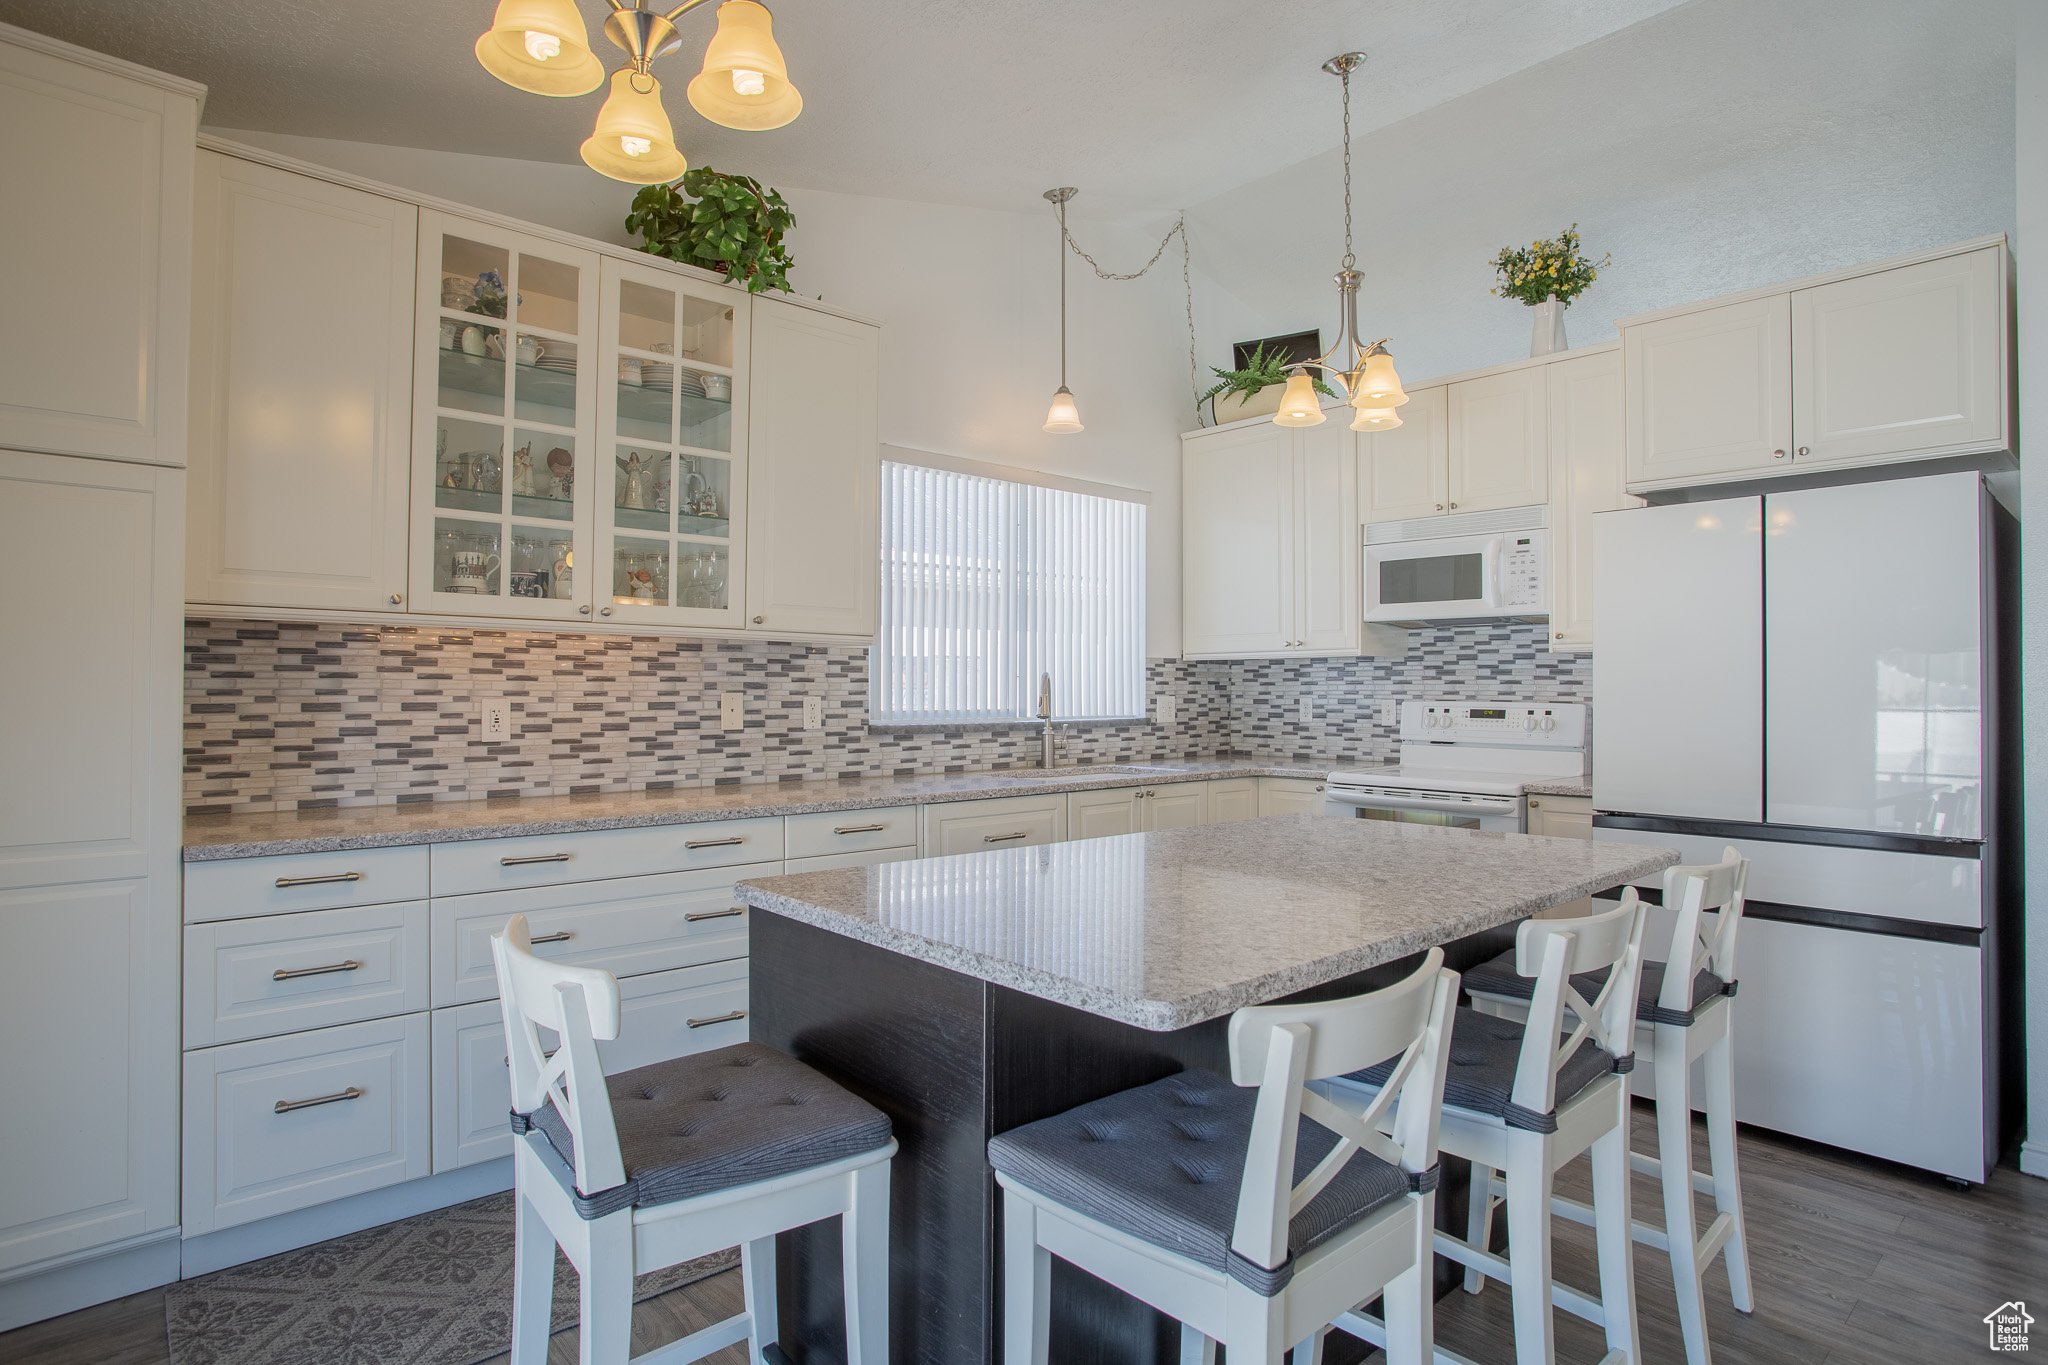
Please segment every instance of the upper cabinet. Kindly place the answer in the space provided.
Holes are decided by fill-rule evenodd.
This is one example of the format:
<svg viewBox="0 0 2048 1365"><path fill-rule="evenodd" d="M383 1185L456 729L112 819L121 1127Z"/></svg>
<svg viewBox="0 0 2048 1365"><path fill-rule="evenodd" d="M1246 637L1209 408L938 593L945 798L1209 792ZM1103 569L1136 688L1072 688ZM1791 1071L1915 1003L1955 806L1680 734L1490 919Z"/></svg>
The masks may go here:
<svg viewBox="0 0 2048 1365"><path fill-rule="evenodd" d="M1997 453L2011 450L2006 245L1997 238L1718 302L1622 321L1627 411L1627 474L1629 489L1643 492L1765 477L1806 469Z"/></svg>
<svg viewBox="0 0 2048 1365"><path fill-rule="evenodd" d="M764 297L754 300L748 485L750 528L747 551L746 616L749 630L779 637L786 633L873 638L879 578L878 511L880 453L877 428L879 332L875 326Z"/></svg>
<svg viewBox="0 0 2048 1365"><path fill-rule="evenodd" d="M0 24L0 178L9 204L0 217L0 297L6 300L0 335L0 447L177 466L185 463L194 136L202 87Z"/></svg>
<svg viewBox="0 0 2048 1365"><path fill-rule="evenodd" d="M1534 364L1410 390L1410 401L1400 408L1401 427L1365 435L1361 440L1364 522L1373 523L1538 505L1547 500L1547 392L1543 366Z"/></svg>
<svg viewBox="0 0 2048 1365"><path fill-rule="evenodd" d="M1445 513L1449 499L1448 389L1445 385L1409 390L1410 401L1400 408L1401 427L1365 434L1360 438L1362 495L1366 503L1362 520L1368 523L1413 519Z"/></svg>
<svg viewBox="0 0 2048 1365"><path fill-rule="evenodd" d="M1551 533L1549 642L1552 652L1575 652L1593 648L1592 521L1594 514L1640 504L1624 492L1623 367L1620 353L1612 348L1547 366L1549 428L1548 443Z"/></svg>
<svg viewBox="0 0 2048 1365"><path fill-rule="evenodd" d="M387 610L404 602L417 210L397 200L201 150L196 173L187 601L204 604Z"/></svg>

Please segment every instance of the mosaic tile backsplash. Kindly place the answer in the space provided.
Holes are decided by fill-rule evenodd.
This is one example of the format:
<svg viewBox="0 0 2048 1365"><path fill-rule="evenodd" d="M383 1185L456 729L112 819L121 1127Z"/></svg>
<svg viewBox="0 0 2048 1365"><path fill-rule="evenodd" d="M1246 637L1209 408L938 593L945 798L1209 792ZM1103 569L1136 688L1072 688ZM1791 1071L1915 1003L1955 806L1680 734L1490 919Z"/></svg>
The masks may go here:
<svg viewBox="0 0 2048 1365"><path fill-rule="evenodd" d="M1038 739L1032 729L894 732L866 727L867 650L768 642L197 620L186 624L185 806L193 814L958 771L1036 764ZM1394 756L1392 713L1380 721L1380 701L1415 695L1584 700L1590 692L1590 660L1544 653L1540 627L1497 625L1415 631L1405 658L1223 662L1152 661L1147 693L1176 695L1177 722L1062 726L1069 760L1142 762L1232 753L1376 763ZM478 701L496 696L511 703L512 734L486 741L477 721ZM744 729L721 730L718 698L729 690L746 695ZM823 699L823 727L802 729L802 701L809 694ZM1301 693L1311 697L1312 720L1298 719Z"/></svg>

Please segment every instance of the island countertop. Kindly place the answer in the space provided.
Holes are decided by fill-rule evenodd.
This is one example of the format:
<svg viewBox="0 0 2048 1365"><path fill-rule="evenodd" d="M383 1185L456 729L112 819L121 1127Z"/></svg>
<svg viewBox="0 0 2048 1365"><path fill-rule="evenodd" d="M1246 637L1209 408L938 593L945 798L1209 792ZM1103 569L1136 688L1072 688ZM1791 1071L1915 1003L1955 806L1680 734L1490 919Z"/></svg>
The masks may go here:
<svg viewBox="0 0 2048 1365"><path fill-rule="evenodd" d="M1306 815L1294 815L740 882L735 895L750 906L1030 995L1155 1032L1178 1029L1306 989L1637 879L1678 862L1677 850Z"/></svg>

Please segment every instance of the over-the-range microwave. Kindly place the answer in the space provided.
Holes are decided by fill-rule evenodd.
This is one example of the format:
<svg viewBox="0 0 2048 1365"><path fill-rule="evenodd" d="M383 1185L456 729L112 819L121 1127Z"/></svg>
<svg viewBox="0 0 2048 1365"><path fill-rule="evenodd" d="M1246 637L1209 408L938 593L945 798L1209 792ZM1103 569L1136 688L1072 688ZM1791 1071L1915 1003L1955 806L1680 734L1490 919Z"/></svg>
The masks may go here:
<svg viewBox="0 0 2048 1365"><path fill-rule="evenodd" d="M1541 506L1371 524L1365 527L1363 603L1366 622L1419 623L1511 617L1546 618L1549 603L1547 510Z"/></svg>

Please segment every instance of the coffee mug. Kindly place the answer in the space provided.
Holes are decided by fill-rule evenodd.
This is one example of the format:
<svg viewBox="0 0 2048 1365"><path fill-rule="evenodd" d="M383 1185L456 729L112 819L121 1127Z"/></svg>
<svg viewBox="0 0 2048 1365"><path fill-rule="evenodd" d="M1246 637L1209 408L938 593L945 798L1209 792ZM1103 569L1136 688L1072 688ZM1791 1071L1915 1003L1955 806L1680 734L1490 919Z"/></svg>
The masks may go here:
<svg viewBox="0 0 2048 1365"><path fill-rule="evenodd" d="M516 343L517 361L522 364L533 365L546 353L544 347L536 338L529 336L520 336Z"/></svg>
<svg viewBox="0 0 2048 1365"><path fill-rule="evenodd" d="M501 561L498 555L480 551L467 550L454 552L451 564L451 592L478 593L484 591L488 576L497 569Z"/></svg>
<svg viewBox="0 0 2048 1365"><path fill-rule="evenodd" d="M638 358L628 357L620 357L618 361L618 379L620 383L630 386L642 386L642 363Z"/></svg>
<svg viewBox="0 0 2048 1365"><path fill-rule="evenodd" d="M547 575L544 571L532 570L511 571L508 577L508 596L539 599L547 597Z"/></svg>
<svg viewBox="0 0 2048 1365"><path fill-rule="evenodd" d="M706 397L714 400L729 401L731 392L731 377L723 375L706 373L701 378Z"/></svg>
<svg viewBox="0 0 2048 1365"><path fill-rule="evenodd" d="M439 326L440 347L444 350L455 350L459 348L458 325L452 320L442 320Z"/></svg>

